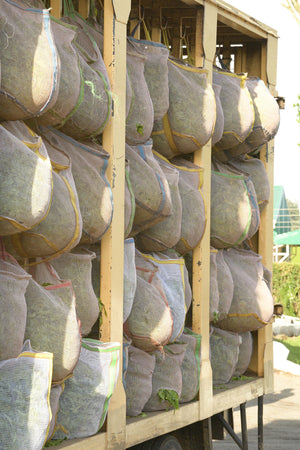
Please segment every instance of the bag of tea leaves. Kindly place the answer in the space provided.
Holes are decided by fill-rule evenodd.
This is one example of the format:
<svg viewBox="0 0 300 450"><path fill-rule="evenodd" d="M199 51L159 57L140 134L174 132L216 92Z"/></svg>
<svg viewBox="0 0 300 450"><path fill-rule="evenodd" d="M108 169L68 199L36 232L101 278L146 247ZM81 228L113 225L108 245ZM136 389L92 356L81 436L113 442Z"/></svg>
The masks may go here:
<svg viewBox="0 0 300 450"><path fill-rule="evenodd" d="M219 141L220 141L223 135L224 127L224 116L223 109L220 96L222 88L222 86L217 84L213 83L212 87L215 95L216 105L216 121L213 133L211 142L212 144L213 145Z"/></svg>
<svg viewBox="0 0 300 450"><path fill-rule="evenodd" d="M238 333L234 333L213 327L211 327L210 342L210 356L213 378L213 384L221 384L229 382L233 375L237 364L241 339Z"/></svg>
<svg viewBox="0 0 300 450"><path fill-rule="evenodd" d="M268 285L264 278L264 268L261 261L262 257L258 254L249 250L234 248L230 248L223 252L224 258L230 269L234 285L233 297L230 309L226 317L217 322L217 326L223 329L240 333L240 332L253 331L262 327L269 323L273 314L273 297Z"/></svg>
<svg viewBox="0 0 300 450"><path fill-rule="evenodd" d="M172 211L172 203L170 189L165 175L157 161L154 158L152 151L152 142L150 139L146 144L132 147L126 144L125 154L130 166L130 172L129 176L131 185L135 198L135 215L131 235L135 235L139 232L152 226L162 221L171 215Z"/></svg>
<svg viewBox="0 0 300 450"><path fill-rule="evenodd" d="M83 339L79 360L74 371L73 376L65 381L65 388L60 398L58 415L57 416L57 427L53 439L62 439L66 437L68 439L88 437L97 433L101 428L105 420L110 400L115 388L119 372L120 344L116 342L103 343L99 341L91 339Z"/></svg>
<svg viewBox="0 0 300 450"><path fill-rule="evenodd" d="M199 391L200 374L201 354L201 335L195 333L191 330L185 327L183 334L180 336L179 341L187 344L183 360L181 367L182 379L182 389L181 394L179 399L179 403L183 403L191 401L195 399Z"/></svg>
<svg viewBox="0 0 300 450"><path fill-rule="evenodd" d="M168 304L170 308L173 320L173 330L168 342L173 342L182 334L184 326L186 313L185 298L184 260L183 258L180 258L168 256L162 253L142 254L136 250L136 264L138 275L145 277L146 272L143 269L151 270L152 264L159 269L153 276L153 278L158 278L162 285Z"/></svg>
<svg viewBox="0 0 300 450"><path fill-rule="evenodd" d="M83 139L92 137L101 134L109 118L111 111L111 97L110 88L105 77L97 70L87 63L85 59L76 45L76 38L77 34L76 27L66 24L56 19L52 18L51 22L53 31L54 38L60 57L62 63L61 78L58 96L57 100L53 107L37 119L38 125L53 126L60 129L65 134L70 136L75 139Z"/></svg>
<svg viewBox="0 0 300 450"><path fill-rule="evenodd" d="M182 206L181 231L181 235L179 240L174 247L177 252L182 255L193 249L198 245L202 238L204 233L206 222L206 215L204 199L201 189L203 182L203 168L202 168L187 160L178 157L173 159L172 162L173 166L179 171L179 190L181 198Z"/></svg>
<svg viewBox="0 0 300 450"><path fill-rule="evenodd" d="M52 192L52 167L45 147L41 138L33 132L22 121L8 122L2 122L0 126L0 153L1 157L0 176L0 235L10 235L30 229L39 223L46 217L50 207Z"/></svg>
<svg viewBox="0 0 300 450"><path fill-rule="evenodd" d="M243 375L246 371L250 363L251 358L253 349L253 340L251 332L246 332L242 333L238 333L241 338L241 342L239 351L239 355L236 367L233 375L237 377Z"/></svg>
<svg viewBox="0 0 300 450"><path fill-rule="evenodd" d="M172 210L171 215L161 222L139 233L136 237L136 244L139 249L144 252L161 251L171 248L178 242L181 236L182 204L182 202L179 190L179 172L173 165L169 164L167 160L157 153L156 158L168 182L170 193L171 194Z"/></svg>
<svg viewBox="0 0 300 450"><path fill-rule="evenodd" d="M0 257L0 361L17 357L21 351L23 345L26 325L27 309L25 298L25 292L31 277L12 257L1 250Z"/></svg>
<svg viewBox="0 0 300 450"><path fill-rule="evenodd" d="M270 184L267 172L263 162L260 159L246 155L233 159L228 164L240 170L249 174L253 183L255 191L260 212L265 208L269 201L270 195Z"/></svg>
<svg viewBox="0 0 300 450"><path fill-rule="evenodd" d="M210 279L209 302L209 318L210 322L214 322L218 319L219 315L219 294L217 274L217 262L216 260L218 251L212 247L210 249Z"/></svg>
<svg viewBox="0 0 300 450"><path fill-rule="evenodd" d="M182 377L181 368L187 345L183 343L175 343L164 346L164 352L155 351L155 366L152 378L152 394L144 407L144 411L153 411L175 409L179 409L179 400L182 389Z"/></svg>
<svg viewBox="0 0 300 450"><path fill-rule="evenodd" d="M131 345L128 350L128 365L125 380L126 406L126 414L130 416L138 416L142 411L152 392L152 376L155 365L155 356Z"/></svg>
<svg viewBox="0 0 300 450"><path fill-rule="evenodd" d="M81 332L82 336L87 336L90 332L92 327L99 317L99 302L92 287L92 261L96 256L96 254L84 248L75 248L72 252L66 253L52 260L51 264L56 271L60 279L71 281L75 296L76 312L81 324ZM36 280L39 281L38 276L39 266L36 267Z"/></svg>
<svg viewBox="0 0 300 450"><path fill-rule="evenodd" d="M249 175L234 168L228 165L214 161L213 167L218 170L211 170L211 244L216 248L224 248L237 245L250 238L257 232L260 221L260 217L258 204L254 186Z"/></svg>
<svg viewBox="0 0 300 450"><path fill-rule="evenodd" d="M71 168L77 192L83 224L82 234L80 244L91 244L101 239L111 223L113 212L112 190L106 176L106 172L108 164L109 154L100 146L91 141L79 142L54 129L50 129L42 128L42 137L50 156L53 154L53 150L63 151L68 155L71 161Z"/></svg>
<svg viewBox="0 0 300 450"><path fill-rule="evenodd" d="M249 135L253 128L254 120L254 110L252 100L246 84L246 74L240 75L218 69L213 71L213 83L222 86L220 96L224 117L224 129L222 138L214 144L213 151L213 156L222 161L226 161L231 158L230 154L231 148L244 141Z"/></svg>
<svg viewBox="0 0 300 450"><path fill-rule="evenodd" d="M160 43L144 40L139 40L129 37L128 39L133 47L140 53L146 56L144 74L145 78L153 105L154 113L154 120L160 120L167 113L169 106L169 95L168 72L168 61L169 51L166 46Z"/></svg>
<svg viewBox="0 0 300 450"><path fill-rule="evenodd" d="M1 72L0 105L0 119L5 120L18 120L38 115L52 107L56 100L60 81L60 65L59 56L53 38L53 31L50 19L50 9L29 8L24 1L0 0L1 46L0 62Z"/></svg>
<svg viewBox="0 0 300 450"><path fill-rule="evenodd" d="M50 424L47 438L47 442L52 438L54 433L57 421L57 417L59 406L59 400L62 393L64 389L64 383L55 385L51 385L50 398L51 416L52 416Z"/></svg>
<svg viewBox="0 0 300 450"><path fill-rule="evenodd" d="M227 156L234 158L239 155L242 155L254 152L269 141L274 138L278 130L280 121L279 107L276 101L262 80L257 77L250 77L246 79L246 85L249 91L254 107L254 116L255 118L252 131L250 133L244 141L233 147L228 150Z"/></svg>
<svg viewBox="0 0 300 450"><path fill-rule="evenodd" d="M148 282L137 274L137 285L134 300L130 314L124 325L124 329L125 335L132 339L133 345L145 351L153 351L158 348L161 349L171 338L173 330L173 320L171 311L169 306L161 282L156 278L152 279L155 272L148 271L149 278Z"/></svg>
<svg viewBox="0 0 300 450"><path fill-rule="evenodd" d="M219 295L218 318L220 319L224 317L228 314L232 302L233 296L233 291L234 287L231 272L224 258L223 254L224 250L223 249L219 249L216 255L217 277L218 289Z"/></svg>
<svg viewBox="0 0 300 450"><path fill-rule="evenodd" d="M51 385L52 369L52 354L45 352L38 352L32 349L29 340L25 341L21 352L16 358L0 361L0 448L7 450L26 449L35 450L39 450L43 448L47 437L51 418L51 413L49 399Z"/></svg>
<svg viewBox="0 0 300 450"><path fill-rule="evenodd" d="M124 209L124 237L126 238L130 235L133 225L134 218L135 214L135 199L131 184L130 177L130 168L129 161L125 160L125 189L124 200L125 204Z"/></svg>
<svg viewBox="0 0 300 450"><path fill-rule="evenodd" d="M133 238L129 238L124 241L124 274L123 272L124 280L124 289L123 312L123 323L125 322L130 314L135 295L137 284L137 278L135 260L135 243Z"/></svg>
<svg viewBox="0 0 300 450"><path fill-rule="evenodd" d="M56 273L49 263L41 263L38 267L37 272L38 282L33 279L30 280L26 291L25 297L27 305L27 318L25 334L25 339L29 339L34 348L39 351L47 351L53 353L53 382L59 383L71 375L77 363L80 352L81 341L80 326L78 322L76 313L75 296L72 287L71 281L63 281L59 279ZM32 270L34 275L35 267Z"/></svg>
<svg viewBox="0 0 300 450"><path fill-rule="evenodd" d="M207 80L207 71L191 66L186 65L181 61L174 60L169 58L168 63L169 89L169 109L166 115L160 120L154 122L152 136L155 150L169 159L179 154L192 153L201 148L207 143L213 134L216 118L216 109L215 96L212 87Z"/></svg>
<svg viewBox="0 0 300 450"><path fill-rule="evenodd" d="M126 142L131 145L135 145L145 143L150 138L153 126L154 116L153 104L150 95L144 72L145 68L146 58L143 53L137 50L130 38L127 38L127 73L131 86L132 93L131 100L129 111L126 120Z"/></svg>

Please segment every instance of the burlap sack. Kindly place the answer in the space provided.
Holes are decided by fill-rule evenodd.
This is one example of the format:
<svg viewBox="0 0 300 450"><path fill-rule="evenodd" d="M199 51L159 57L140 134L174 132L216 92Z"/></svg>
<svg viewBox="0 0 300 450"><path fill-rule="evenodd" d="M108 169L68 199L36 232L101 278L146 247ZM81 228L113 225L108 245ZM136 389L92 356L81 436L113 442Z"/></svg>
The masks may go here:
<svg viewBox="0 0 300 450"><path fill-rule="evenodd" d="M169 159L179 154L191 153L199 149L205 145L212 136L216 119L216 107L215 98L212 87L207 80L207 71L191 66L186 65L181 61L169 59L168 64L169 86L169 110L162 120L156 121L154 124L152 135L155 150Z"/></svg>
<svg viewBox="0 0 300 450"><path fill-rule="evenodd" d="M155 366L155 356L131 345L128 351L128 365L125 378L126 408L126 414L130 416L138 416L142 411L152 392L152 376Z"/></svg>
<svg viewBox="0 0 300 450"><path fill-rule="evenodd" d="M123 323L126 321L130 314L132 307L134 299L137 286L137 278L135 260L135 243L133 238L129 238L124 241L124 271L123 275L124 279L123 316Z"/></svg>
<svg viewBox="0 0 300 450"><path fill-rule="evenodd" d="M251 358L253 349L253 340L251 332L246 332L242 333L238 333L241 338L241 342L239 351L239 355L236 367L233 375L237 377L243 375L246 371L250 363Z"/></svg>
<svg viewBox="0 0 300 450"><path fill-rule="evenodd" d="M224 128L224 116L223 109L220 96L221 94L222 86L215 83L214 82L212 86L215 95L216 105L216 122L212 137L212 142L211 140L212 145L216 144L217 142L221 140L223 134Z"/></svg>
<svg viewBox="0 0 300 450"><path fill-rule="evenodd" d="M146 57L144 75L148 87L154 110L154 120L160 120L167 113L169 106L169 95L168 72L168 61L169 51L167 47L163 44L146 40L138 40L131 37L129 38L131 45Z"/></svg>
<svg viewBox="0 0 300 450"><path fill-rule="evenodd" d="M211 247L210 250L210 280L209 303L209 318L210 322L215 322L219 317L219 293L217 273L217 259L216 261L218 250Z"/></svg>
<svg viewBox="0 0 300 450"><path fill-rule="evenodd" d="M0 101L0 119L5 120L16 120L23 119L40 114L53 106L57 98L60 79L60 65L59 56L54 41L49 9L29 8L24 1L16 0L12 2L8 0L1 0L0 14L1 30L1 52L0 56L1 76Z"/></svg>
<svg viewBox="0 0 300 450"><path fill-rule="evenodd" d="M82 235L79 243L84 245L91 244L101 239L107 230L111 222L113 213L113 203L111 187L106 176L106 172L108 164L109 154L99 145L91 141L87 141L79 142L56 130L42 128L42 137L50 155L52 155L52 150L62 151L68 155L72 164L71 169L75 184L83 223Z"/></svg>
<svg viewBox="0 0 300 450"><path fill-rule="evenodd" d="M59 383L71 375L78 361L81 344L81 340L80 329L76 313L75 296L72 287L71 281L61 281L49 263L41 263L38 268L38 274L39 283L33 279L30 280L25 295L27 307L27 317L25 335L25 339L29 339L33 347L39 351L47 351L53 354L53 382Z"/></svg>
<svg viewBox="0 0 300 450"><path fill-rule="evenodd" d="M132 95L128 100L131 100L129 111L126 120L126 142L131 145L135 145L145 143L150 137L152 131L154 119L154 113L153 106L148 87L144 76L146 57L141 52L136 49L130 39L127 39L127 75L131 85Z"/></svg>
<svg viewBox="0 0 300 450"><path fill-rule="evenodd" d="M31 229L46 217L50 207L52 192L52 167L44 144L41 138L33 132L21 121L2 122L0 126L0 153L1 157L0 176L0 236L9 235Z"/></svg>
<svg viewBox="0 0 300 450"><path fill-rule="evenodd" d="M201 354L201 335L195 333L191 330L185 327L184 333L181 335L179 340L187 345L183 361L181 366L182 380L182 389L179 401L181 403L189 402L195 399L199 391L200 374Z"/></svg>
<svg viewBox="0 0 300 450"><path fill-rule="evenodd" d="M161 222L139 233L136 237L136 242L137 248L143 252L162 251L174 247L181 237L182 204L179 188L179 172L173 165L169 164L167 160L160 155L156 154L155 156L167 180L171 196L172 210L171 215Z"/></svg>
<svg viewBox="0 0 300 450"><path fill-rule="evenodd" d="M59 400L64 388L64 383L60 384L54 385L51 386L50 394L50 398L51 416L52 416L51 420L47 437L47 443L52 438L54 433L57 422L57 416L59 408Z"/></svg>
<svg viewBox="0 0 300 450"><path fill-rule="evenodd" d="M217 275L217 279L219 296L218 317L220 319L224 317L228 314L232 302L233 296L233 291L234 287L233 285L233 281L230 269L225 261L223 254L224 249L219 249L216 255Z"/></svg>
<svg viewBox="0 0 300 450"><path fill-rule="evenodd" d="M179 405L179 400L182 389L182 379L181 366L186 350L187 344L181 343L174 343L164 347L164 353L159 352L155 352L155 359L156 359L154 371L152 377L152 394L144 407L144 411L154 411L161 410L178 409Z"/></svg>
<svg viewBox="0 0 300 450"><path fill-rule="evenodd" d="M0 448L5 450L26 449L39 450L43 448L47 437L51 416L49 397L50 393L52 374L52 354L47 352L38 352L32 349L28 339L24 344L20 354L16 358L0 361Z"/></svg>
<svg viewBox="0 0 300 450"><path fill-rule="evenodd" d="M0 346L0 361L17 357L21 351L23 345L25 332L27 313L27 308L25 298L25 292L31 277L22 267L18 265L11 256L7 254L1 248L0 259Z"/></svg>
<svg viewBox="0 0 300 450"><path fill-rule="evenodd" d="M82 232L82 220L79 205L78 197L74 181L71 171L71 163L68 156L52 147L48 151L52 165L53 191L52 200L48 214L42 222L27 231L5 237L4 242L8 252L17 258L29 258L42 257L47 260L62 253L69 251L79 243Z"/></svg>
<svg viewBox="0 0 300 450"><path fill-rule="evenodd" d="M213 384L223 384L229 382L233 375L237 364L241 339L238 333L234 333L226 331L213 327L211 327L210 342L210 357L213 376Z"/></svg>
<svg viewBox="0 0 300 450"><path fill-rule="evenodd" d="M75 248L72 252L66 253L52 260L51 264L54 268L59 276L60 279L71 281L75 296L76 312L81 324L81 332L82 336L87 336L90 332L92 328L99 316L99 303L92 286L92 261L97 255L85 248ZM38 273L39 267L38 265L35 272Z"/></svg>
<svg viewBox="0 0 300 450"><path fill-rule="evenodd" d="M213 71L213 83L222 86L220 96L224 117L224 129L222 138L214 144L213 151L213 156L222 161L227 161L230 156L230 149L246 139L252 131L254 123L254 110L252 100L246 84L246 74L240 75L218 69Z"/></svg>
<svg viewBox="0 0 300 450"><path fill-rule="evenodd" d="M227 155L234 159L238 155L242 155L254 152L269 141L274 138L279 128L280 118L279 107L276 101L262 80L257 77L250 77L246 79L246 85L249 91L254 107L254 114L255 118L252 131L243 142L229 149Z"/></svg>
<svg viewBox="0 0 300 450"><path fill-rule="evenodd" d="M136 252L136 265L138 272L141 271L141 276L143 276L143 268L150 271L153 266L159 269L155 274L155 275L161 283L173 318L173 330L169 342L173 342L182 334L184 326L186 310L185 301L185 289L184 266L184 258L172 257L162 253L143 254L137 251Z"/></svg>
<svg viewBox="0 0 300 450"><path fill-rule="evenodd" d="M218 170L211 170L211 245L217 248L224 248L238 245L244 241L251 238L258 229L260 221L260 217L258 204L254 186L249 175L234 168L226 164L214 161L212 167Z"/></svg>
<svg viewBox="0 0 300 450"><path fill-rule="evenodd" d="M182 255L193 249L198 245L202 238L205 230L206 220L206 216L205 205L203 195L201 190L203 181L203 168L200 167L182 158L173 158L172 163L179 172L179 190L181 198L182 206L181 231L181 235L179 240L174 247L177 252Z"/></svg>
<svg viewBox="0 0 300 450"><path fill-rule="evenodd" d="M124 203L125 201L124 210L124 237L126 238L130 235L133 225L134 218L135 214L135 199L130 179L130 170L129 161L125 160L125 191L124 198L125 196Z"/></svg>
<svg viewBox="0 0 300 450"><path fill-rule="evenodd" d="M170 189L165 175L158 163L154 158L152 151L152 141L148 141L146 144L132 147L126 144L126 157L129 162L130 168L130 174L129 174L131 186L135 197L135 213L133 225L130 235L133 236L139 232L152 226L162 221L171 215L172 209L172 203Z"/></svg>
<svg viewBox="0 0 300 450"><path fill-rule="evenodd" d="M260 159L246 155L233 159L228 164L240 170L249 174L254 186L258 204L261 213L265 207L268 203L270 198L270 184L267 172L263 162Z"/></svg>
<svg viewBox="0 0 300 450"><path fill-rule="evenodd" d="M105 343L91 339L83 339L79 360L72 377L66 380L65 384L65 388L60 398L58 415L57 416L57 428L53 438L58 439L66 438L71 439L87 437L96 434L102 427L106 417L110 400L115 388L119 371L120 349L120 344L117 342L111 342Z"/></svg>
<svg viewBox="0 0 300 450"><path fill-rule="evenodd" d="M240 333L240 332L253 331L262 327L269 323L273 314L273 301L272 294L264 278L264 268L261 261L262 257L253 251L234 248L230 248L223 252L224 258L230 269L234 285L233 299L227 316L218 322L217 326L223 329Z"/></svg>

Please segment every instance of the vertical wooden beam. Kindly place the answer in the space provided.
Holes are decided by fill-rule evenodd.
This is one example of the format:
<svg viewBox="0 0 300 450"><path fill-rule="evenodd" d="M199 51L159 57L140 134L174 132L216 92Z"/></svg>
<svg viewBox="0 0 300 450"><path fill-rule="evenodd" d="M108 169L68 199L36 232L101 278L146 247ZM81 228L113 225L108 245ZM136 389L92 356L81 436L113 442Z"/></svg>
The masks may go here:
<svg viewBox="0 0 300 450"><path fill-rule="evenodd" d="M131 4L130 0L104 0L104 41L103 56L110 80L113 97L112 114L103 134L103 146L110 154L108 173L109 180L112 188L114 205L114 211L111 225L101 242L101 288L100 295L107 312L102 329L102 340L120 342L122 349L123 327L123 272L124 250L124 196L125 174L125 117L126 95L126 64L127 24ZM106 449L120 449L126 447L126 400L122 380L122 350L120 359L120 371L117 385L110 402L107 419Z"/></svg>
<svg viewBox="0 0 300 450"><path fill-rule="evenodd" d="M210 208L211 186L211 140L205 146L194 154L194 163L204 168L203 189L203 194L206 207L206 213L207 219L205 232L199 246L193 250L193 327L194 331L202 335L201 354L200 386L199 393L199 412L200 420L212 416L212 373L210 360L209 343L209 306L210 264ZM217 5L204 1L204 21L197 20L199 30L196 29L197 43L200 47L200 51L197 47L195 54L195 65L200 67L203 63L202 47L204 52L204 68L208 70L208 81L212 84L212 70L216 47L217 25ZM199 40L202 33L200 29L203 24L203 39L202 44Z"/></svg>
<svg viewBox="0 0 300 450"><path fill-rule="evenodd" d="M195 66L198 67L203 67L204 65L204 59L203 38L203 21L204 13L203 8L198 8L196 14L196 20L195 41L195 45L194 54Z"/></svg>
<svg viewBox="0 0 300 450"><path fill-rule="evenodd" d="M62 0L50 0L51 15L56 18L58 19L61 17L62 11Z"/></svg>
<svg viewBox="0 0 300 450"><path fill-rule="evenodd" d="M89 0L78 0L78 11L80 15L84 18L87 18L89 14L90 2Z"/></svg>
<svg viewBox="0 0 300 450"><path fill-rule="evenodd" d="M152 9L151 13L152 17L151 36L152 41L157 42L161 42L161 1L159 0L153 0L152 5Z"/></svg>

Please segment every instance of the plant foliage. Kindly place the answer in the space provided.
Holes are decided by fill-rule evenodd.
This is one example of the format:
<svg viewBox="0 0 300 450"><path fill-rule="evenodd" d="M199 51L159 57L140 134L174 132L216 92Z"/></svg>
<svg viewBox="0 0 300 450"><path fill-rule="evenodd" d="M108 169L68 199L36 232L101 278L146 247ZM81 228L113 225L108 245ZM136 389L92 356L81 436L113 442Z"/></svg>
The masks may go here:
<svg viewBox="0 0 300 450"><path fill-rule="evenodd" d="M275 303L281 303L283 306L283 310L284 314L292 316L300 317L300 265L286 262L281 263L273 263L273 297Z"/></svg>

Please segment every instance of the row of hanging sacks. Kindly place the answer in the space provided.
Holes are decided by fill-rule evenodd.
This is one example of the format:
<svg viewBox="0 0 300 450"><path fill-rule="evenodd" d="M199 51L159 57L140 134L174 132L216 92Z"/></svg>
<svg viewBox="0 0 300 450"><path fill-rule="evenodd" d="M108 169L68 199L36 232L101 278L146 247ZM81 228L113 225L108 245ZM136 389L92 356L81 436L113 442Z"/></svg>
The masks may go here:
<svg viewBox="0 0 300 450"><path fill-rule="evenodd" d="M227 314L214 323L216 326L225 330L239 333L249 331L253 331L263 327L269 323L273 314L273 298L270 288L269 277L269 273L263 265L261 256L253 251L240 248L230 248L223 251L223 256L230 270L233 281L233 296L230 308Z"/></svg>
<svg viewBox="0 0 300 450"><path fill-rule="evenodd" d="M216 119L216 105L215 96L212 87L207 80L207 71L186 64L181 60L176 60L169 58L168 63L169 99L169 108L167 114L160 120L154 121L152 136L155 150L167 158L170 159L179 154L183 154L192 153L201 148L207 143L212 136L214 130Z"/></svg>
<svg viewBox="0 0 300 450"><path fill-rule="evenodd" d="M52 354L47 352L40 352L32 349L29 341L27 339L17 357L0 361L0 448L7 450L24 449L39 450L43 448L46 442L51 418L50 404L49 400L52 377Z"/></svg>
<svg viewBox="0 0 300 450"><path fill-rule="evenodd" d="M215 160L212 164L211 179L211 245L216 248L224 248L236 246L247 240L251 239L257 231L260 223L260 214L255 189L253 183L249 174L229 165Z"/></svg>
<svg viewBox="0 0 300 450"><path fill-rule="evenodd" d="M168 343L172 343L182 334L185 322L186 309L185 296L185 289L184 262L184 258L179 258L174 255L172 256L161 253L143 254L136 249L136 267L139 275L146 279L150 278L147 271L152 271L153 266L157 268L155 276L161 284L169 307L171 312L173 324L172 334L169 338Z"/></svg>
<svg viewBox="0 0 300 450"><path fill-rule="evenodd" d="M231 149L245 141L252 131L255 117L253 104L246 82L247 74L237 74L227 71L219 69L213 71L213 84L221 86L220 93L220 99L223 111L224 123L223 133L221 139L215 142L212 150L214 157L224 162L231 159Z"/></svg>
<svg viewBox="0 0 300 450"><path fill-rule="evenodd" d="M130 169L129 175L130 183L135 200L135 212L132 229L130 235L133 236L139 232L153 225L162 221L167 217L171 215L172 209L172 203L170 189L165 175L159 164L154 158L152 150L152 142L151 140L146 143L135 146L130 146L126 143L125 154L128 161Z"/></svg>
<svg viewBox="0 0 300 450"><path fill-rule="evenodd" d="M100 135L105 127L110 116L111 110L111 95L108 75L99 49L92 35L88 30L88 24L84 25L78 15L75 14L71 1L66 1L65 5L66 17L61 20L51 17L51 27L55 45L58 51L60 62L60 79L57 100L46 112L34 119L41 126L52 126L75 139L84 139Z"/></svg>
<svg viewBox="0 0 300 450"><path fill-rule="evenodd" d="M249 155L242 155L228 162L228 165L236 168L241 171L249 174L253 183L255 191L260 212L261 213L269 201L270 195L270 184L267 172L263 162L259 159L257 157L253 157Z"/></svg>
<svg viewBox="0 0 300 450"><path fill-rule="evenodd" d="M77 245L80 241L82 233L82 222L77 191L71 169L71 160L67 154L53 147L47 149L44 143L41 141L40 146L38 151L43 155L49 155L51 161L52 171L52 194L49 207L44 218L31 228L3 238L6 250L17 259L41 257L47 259L64 252L69 251ZM24 145L22 141L25 132L26 140L28 132L26 126L21 122L4 122L2 125L13 134L15 138L19 139L20 147ZM43 194L44 188L44 180L38 177L36 189L40 189ZM45 180L47 189L48 189L49 177ZM17 139L14 139L14 146L18 145ZM24 143L30 148L32 143ZM28 196L31 188L27 188ZM32 173L31 180L35 181Z"/></svg>
<svg viewBox="0 0 300 450"><path fill-rule="evenodd" d="M203 169L189 161L182 158L173 158L171 162L155 151L154 152L155 159L158 161L168 180L171 194L172 206L172 212L170 216L162 222L147 229L136 236L136 244L139 249L146 252L157 251L161 251L172 248L176 249L178 253L183 254L194 248L200 241L204 232L206 220L204 199L201 191L203 176Z"/></svg>
<svg viewBox="0 0 300 450"><path fill-rule="evenodd" d="M71 376L78 361L81 345L81 341L80 324L77 317L74 291L70 280L61 280L56 272L49 263L41 263L32 267L31 270L33 277L29 282L25 295L27 306L27 318L25 334L25 338L30 340L34 349L41 351L47 351L53 354L53 382L59 383Z"/></svg>
<svg viewBox="0 0 300 450"><path fill-rule="evenodd" d="M53 437L55 443L55 439L71 439L88 437L97 433L102 427L106 417L110 400L115 388L119 372L120 350L120 344L115 342L104 343L93 339L83 338L79 360L74 370L73 376L65 381L65 386L59 400L59 407L56 422L56 428Z"/></svg>
<svg viewBox="0 0 300 450"><path fill-rule="evenodd" d="M21 120L42 114L54 105L57 99L60 82L61 69L57 49L54 43L52 25L50 19L50 11L46 9L30 8L23 0L0 0L1 46L0 62L1 70L0 105L0 120ZM22 76L20 76L20 67L22 71Z"/></svg>
<svg viewBox="0 0 300 450"><path fill-rule="evenodd" d="M52 184L52 169L50 160L46 149L43 144L42 139L20 121L7 121L0 124L0 151L1 155L0 178L0 190L3 195L0 196L0 235L3 236L13 235L22 231L28 230L37 225L45 219L49 211L53 193Z"/></svg>
<svg viewBox="0 0 300 450"><path fill-rule="evenodd" d="M80 241L80 245L88 245L99 241L107 230L111 222L113 213L113 206L112 191L106 175L107 165L108 167L109 154L99 145L91 140L81 142L77 141L55 129L40 128L41 136L50 156L56 152L63 152L70 158L71 164L71 169L76 188L83 225L82 226L82 233Z"/></svg>

